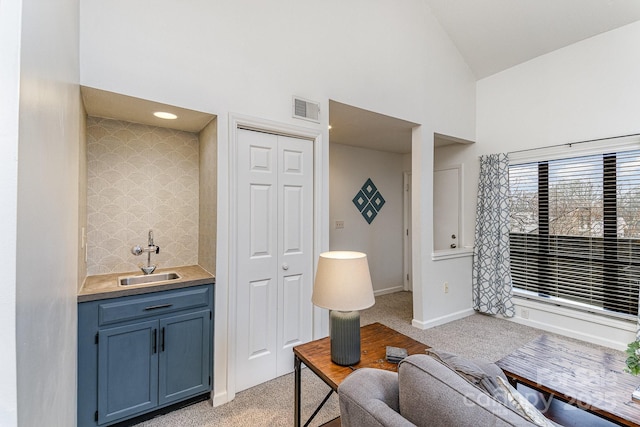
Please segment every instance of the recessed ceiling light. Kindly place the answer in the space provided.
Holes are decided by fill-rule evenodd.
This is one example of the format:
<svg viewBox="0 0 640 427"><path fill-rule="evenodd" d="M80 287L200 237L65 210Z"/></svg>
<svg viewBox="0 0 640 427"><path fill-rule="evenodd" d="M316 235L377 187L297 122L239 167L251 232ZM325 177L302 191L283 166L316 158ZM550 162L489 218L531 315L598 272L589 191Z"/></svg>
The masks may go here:
<svg viewBox="0 0 640 427"><path fill-rule="evenodd" d="M158 111L159 112L154 112L153 115L159 118L164 119L170 120L177 119L177 115L173 114L173 113Z"/></svg>

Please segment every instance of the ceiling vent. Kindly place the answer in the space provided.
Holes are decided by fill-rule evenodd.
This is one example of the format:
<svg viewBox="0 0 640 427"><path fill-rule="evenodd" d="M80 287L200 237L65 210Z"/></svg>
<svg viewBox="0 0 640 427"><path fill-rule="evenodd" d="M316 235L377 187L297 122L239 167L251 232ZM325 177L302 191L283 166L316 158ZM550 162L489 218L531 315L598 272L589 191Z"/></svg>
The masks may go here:
<svg viewBox="0 0 640 427"><path fill-rule="evenodd" d="M318 123L320 123L320 105L319 103L293 96L293 117Z"/></svg>

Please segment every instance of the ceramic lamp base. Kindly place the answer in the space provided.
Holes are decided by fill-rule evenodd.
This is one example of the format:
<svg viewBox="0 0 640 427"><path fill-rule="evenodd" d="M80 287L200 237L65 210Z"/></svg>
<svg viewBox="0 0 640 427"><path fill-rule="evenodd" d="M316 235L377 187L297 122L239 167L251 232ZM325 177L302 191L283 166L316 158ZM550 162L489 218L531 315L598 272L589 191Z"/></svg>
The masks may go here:
<svg viewBox="0 0 640 427"><path fill-rule="evenodd" d="M331 358L333 362L339 365L346 366L352 365L360 361L360 317L358 311L343 312L330 310L330 330Z"/></svg>

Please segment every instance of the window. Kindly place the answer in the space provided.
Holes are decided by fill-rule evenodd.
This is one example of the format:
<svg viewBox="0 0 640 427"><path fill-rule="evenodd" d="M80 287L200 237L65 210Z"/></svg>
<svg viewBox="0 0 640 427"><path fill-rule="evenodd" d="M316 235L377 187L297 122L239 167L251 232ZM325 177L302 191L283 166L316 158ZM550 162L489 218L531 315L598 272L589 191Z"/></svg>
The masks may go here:
<svg viewBox="0 0 640 427"><path fill-rule="evenodd" d="M513 162L509 171L511 207L511 268L514 290L519 293L604 314L637 316L640 279L640 149L628 151L608 152L565 158L554 156L547 160L530 161L522 163Z"/></svg>

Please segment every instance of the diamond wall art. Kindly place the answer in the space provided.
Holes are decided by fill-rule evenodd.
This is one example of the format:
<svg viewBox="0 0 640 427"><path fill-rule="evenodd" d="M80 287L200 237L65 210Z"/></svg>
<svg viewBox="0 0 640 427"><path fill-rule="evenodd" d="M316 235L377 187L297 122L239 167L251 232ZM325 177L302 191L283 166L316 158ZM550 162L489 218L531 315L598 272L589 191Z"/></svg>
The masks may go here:
<svg viewBox="0 0 640 427"><path fill-rule="evenodd" d="M369 177L367 180L358 192L352 201L365 220L366 220L369 225L375 218L385 203L384 199L371 179Z"/></svg>

